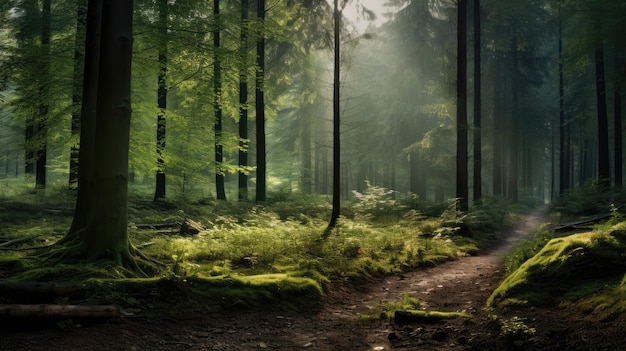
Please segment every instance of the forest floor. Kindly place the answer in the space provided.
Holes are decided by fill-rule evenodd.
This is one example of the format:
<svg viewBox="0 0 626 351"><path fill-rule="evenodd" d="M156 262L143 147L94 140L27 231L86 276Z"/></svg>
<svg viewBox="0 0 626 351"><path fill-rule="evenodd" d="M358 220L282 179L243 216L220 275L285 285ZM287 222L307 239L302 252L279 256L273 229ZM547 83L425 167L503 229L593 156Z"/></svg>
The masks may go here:
<svg viewBox="0 0 626 351"><path fill-rule="evenodd" d="M258 350L541 350L619 350L626 344L625 325L617 321L603 322L582 311L566 307L545 308L525 306L489 311L485 310L485 302L504 275L503 255L509 252L517 241L527 237L534 228L548 220L540 211L526 216L514 226L504 230L498 242L474 256L461 258L429 268L405 272L400 275L378 278L357 284L353 282L334 282L322 305L314 310L298 310L276 306L254 311L220 311L192 306L157 306L136 316L80 325L69 323L46 326L29 325L11 328L3 327L0 332L0 350ZM369 308L400 301L407 294L423 301L429 311L464 311L473 317L429 323L394 324L388 320L362 321L357 316L368 312ZM501 334L501 322L515 317L522 318L524 325L537 331L532 336L516 340L508 339Z"/></svg>

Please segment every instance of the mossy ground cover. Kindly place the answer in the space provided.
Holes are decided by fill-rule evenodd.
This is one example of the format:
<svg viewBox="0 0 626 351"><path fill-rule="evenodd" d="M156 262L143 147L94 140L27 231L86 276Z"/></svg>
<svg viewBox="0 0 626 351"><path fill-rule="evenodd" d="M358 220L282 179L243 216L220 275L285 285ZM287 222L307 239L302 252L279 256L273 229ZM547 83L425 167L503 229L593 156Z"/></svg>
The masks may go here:
<svg viewBox="0 0 626 351"><path fill-rule="evenodd" d="M392 200L390 192L371 186L368 191L344 203L344 216L340 219L338 228L326 238L322 237L330 211L329 199L321 196L304 196L282 197L262 205L242 202L233 203L204 198L151 202L140 194L131 192L129 222L131 243L146 255L163 263L162 269L154 274L154 278L128 280L132 273L106 262L81 262L66 265L46 261L46 249L64 236L72 217L71 194L61 190L30 190L3 198L0 235L4 242L27 236L32 239L0 247L0 278L10 281L62 281L82 283L99 279L108 283L93 285L106 292L84 297L94 300L107 300L132 306L139 299L147 301L161 296L164 290L154 287L167 286L171 295L190 300L219 301L219 305L227 307L265 305L270 301L292 302L296 304L320 300L328 286L335 279L363 279L436 263L474 253L488 233L506 223L507 213L499 203L480 206L469 216L455 212L453 203L446 207L408 197L402 201ZM141 229L136 224L181 222L187 217L205 227L198 235L182 236L174 230Z"/></svg>
<svg viewBox="0 0 626 351"><path fill-rule="evenodd" d="M510 273L493 293L487 304L491 306L503 306L513 304L525 304L540 306L562 304L579 307L587 311L597 311L604 317L621 315L626 311L624 281L626 270L626 223L616 217L606 224L600 225L588 232L550 239L538 252ZM540 235L540 240L546 240L545 235Z"/></svg>

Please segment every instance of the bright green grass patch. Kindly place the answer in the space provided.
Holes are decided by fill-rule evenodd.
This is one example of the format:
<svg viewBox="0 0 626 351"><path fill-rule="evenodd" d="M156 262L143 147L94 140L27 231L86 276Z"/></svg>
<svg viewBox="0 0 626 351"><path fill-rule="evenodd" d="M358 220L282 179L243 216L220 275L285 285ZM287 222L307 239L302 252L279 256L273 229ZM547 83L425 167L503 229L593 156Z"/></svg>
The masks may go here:
<svg viewBox="0 0 626 351"><path fill-rule="evenodd" d="M592 292L598 281L602 282L623 276L626 269L626 263L622 257L626 248L626 221L608 228L600 228L594 231L550 240L536 255L529 259L509 275L493 293L488 301L488 306L524 301L534 305L548 305L558 303L568 298L572 299Z"/></svg>

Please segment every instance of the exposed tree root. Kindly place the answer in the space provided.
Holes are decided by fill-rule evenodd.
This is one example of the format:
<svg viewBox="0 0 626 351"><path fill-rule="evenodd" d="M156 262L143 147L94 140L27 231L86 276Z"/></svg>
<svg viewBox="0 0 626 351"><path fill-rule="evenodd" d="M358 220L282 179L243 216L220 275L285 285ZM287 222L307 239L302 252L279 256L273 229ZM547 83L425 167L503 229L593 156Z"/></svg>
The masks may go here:
<svg viewBox="0 0 626 351"><path fill-rule="evenodd" d="M107 277L125 278L144 277L148 277L164 269L165 264L144 254L141 250L135 248L132 244L128 243L128 249L113 252L108 250L97 257L91 257L86 241L85 229L69 234L40 254L39 257L44 260L45 265L50 266L56 266L62 264L88 264L102 268L103 272L106 272Z"/></svg>

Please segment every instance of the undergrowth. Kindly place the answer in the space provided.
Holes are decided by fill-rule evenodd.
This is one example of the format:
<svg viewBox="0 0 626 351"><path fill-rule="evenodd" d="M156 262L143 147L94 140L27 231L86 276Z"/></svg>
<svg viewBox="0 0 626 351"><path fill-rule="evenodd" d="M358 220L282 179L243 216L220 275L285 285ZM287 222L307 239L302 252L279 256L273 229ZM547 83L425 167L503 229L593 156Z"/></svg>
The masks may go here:
<svg viewBox="0 0 626 351"><path fill-rule="evenodd" d="M364 279L437 263L476 252L482 238L507 223L508 213L502 203L486 200L468 215L457 212L454 200L445 206L411 197L395 200L389 190L369 185L366 190L344 204L338 227L326 238L322 237L330 211L329 199L322 196L300 195L271 199L265 204L217 201L210 198L192 198L149 201L144 196L131 192L129 204L129 227L131 243L145 255L164 263L166 268L156 274L154 278L170 285L185 296L207 293L223 294L227 305L238 306L244 299L262 304L271 298L285 301L285 292L297 297L300 290L307 298L319 298L334 279ZM63 196L47 191L29 191L27 196L12 194L2 200L5 211L0 216L0 275L2 279L44 281L58 280L55 274L67 281L84 281L89 278L124 281L129 275L122 269L105 264L50 265L35 254L37 247L45 247L62 238L71 221L66 191L58 190ZM188 218L202 225L204 229L194 236L179 235L177 227L164 229L145 229L138 224L179 223ZM8 245L9 240L30 237L22 242ZM263 297L256 300L252 295L255 290ZM147 279L146 284L157 284Z"/></svg>

